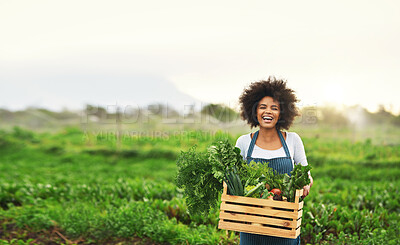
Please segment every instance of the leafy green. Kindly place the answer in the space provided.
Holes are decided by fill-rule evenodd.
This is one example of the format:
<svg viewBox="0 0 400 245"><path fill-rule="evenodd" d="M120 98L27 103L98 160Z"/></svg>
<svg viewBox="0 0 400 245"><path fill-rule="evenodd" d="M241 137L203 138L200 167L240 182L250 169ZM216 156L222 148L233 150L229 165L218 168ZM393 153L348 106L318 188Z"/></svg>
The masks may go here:
<svg viewBox="0 0 400 245"><path fill-rule="evenodd" d="M280 174L273 170L272 168L268 167L268 163L264 163L252 161L248 164L244 164L239 175L241 179L245 182L244 187L250 191L249 186L253 187L258 186L258 188L254 189L258 198L261 194L265 192L265 184L269 184L270 189L277 188L282 191L283 195L287 197L289 202L294 202L295 194L296 189L302 189L306 185L310 184L310 180L308 176L308 171L312 170L310 165L302 166L298 163L291 172L291 177L287 174ZM264 183L260 186L259 183ZM246 192L247 197L248 196L248 192Z"/></svg>
<svg viewBox="0 0 400 245"><path fill-rule="evenodd" d="M283 180L284 189L283 187L283 195L287 197L288 198L288 202L294 202L295 197L295 193L297 189L302 189L302 188L310 183L308 172L312 169L310 165L304 166L300 165L302 164L297 164L291 172L291 176L289 177L286 173Z"/></svg>
<svg viewBox="0 0 400 245"><path fill-rule="evenodd" d="M189 151L181 153L177 161L178 173L176 177L176 185L184 190L184 196L186 196L186 202L190 213L200 212L201 213L206 213L213 204L214 200L218 199L218 191L222 188L222 184L216 179L210 170L210 165L206 154L196 152L196 145L189 150Z"/></svg>
<svg viewBox="0 0 400 245"><path fill-rule="evenodd" d="M262 193L261 189L262 190L265 189L265 184L264 182L260 182L255 186L247 186L246 188L246 192L244 196L249 197L254 197L259 198L260 196L260 192Z"/></svg>
<svg viewBox="0 0 400 245"><path fill-rule="evenodd" d="M176 178L176 183L178 187L183 189L190 215L191 214L199 213L204 214L208 214L209 210L217 205L219 201L219 196L222 191L223 187L222 183L225 179L225 174L229 171L233 171L234 168L240 171L245 162L240 154L240 149L236 148L226 140L223 141L217 141L209 146L206 153L202 153L196 152L196 146L192 147L189 151L185 152L182 151L177 161L178 172Z"/></svg>
<svg viewBox="0 0 400 245"><path fill-rule="evenodd" d="M231 145L227 140L223 141L218 141L209 146L207 150L209 163L212 168L212 172L215 178L222 183L223 179L224 181L225 171L230 170L235 166L238 170L242 167L244 162L243 158L240 154L240 149Z"/></svg>
<svg viewBox="0 0 400 245"><path fill-rule="evenodd" d="M259 184L257 183L263 182L264 184L262 188L258 189L258 191L261 195L265 189L265 184L267 184L271 187L270 189L274 188L283 189L283 175L278 173L274 170L268 166L268 162L266 163L252 161L248 164L244 164L241 171L240 176L242 180L246 180L245 186L255 186Z"/></svg>
<svg viewBox="0 0 400 245"><path fill-rule="evenodd" d="M259 182L264 180L266 179L270 179L273 175L272 168L268 167L268 163L263 164L259 162L252 161L248 164L244 163L240 172L239 175L242 179L246 181L244 186L256 186Z"/></svg>
<svg viewBox="0 0 400 245"><path fill-rule="evenodd" d="M226 173L226 177L225 181L227 185L227 190L229 195L243 196L244 194L244 190L243 185L239 176L237 173L237 171L236 166L233 166L232 170L227 171Z"/></svg>
<svg viewBox="0 0 400 245"><path fill-rule="evenodd" d="M245 162L240 154L240 150L232 145L227 140L215 142L208 147L206 152L196 152L196 146L192 147L189 151L181 153L177 161L178 172L176 178L176 183L179 188L182 188L190 214L200 213L201 214L208 214L210 209L216 207L223 188L223 181L227 182L229 194L245 196L244 187L251 186L259 186L253 191L256 196L260 196L264 192L266 183L272 188L280 188L289 201L294 201L295 189L301 189L305 185L309 184L309 180L307 172L312 168L308 166L304 167L300 165L296 165L292 172L292 177L279 174L268 167L268 163L258 163L253 161L248 164ZM245 181L244 186L242 181Z"/></svg>

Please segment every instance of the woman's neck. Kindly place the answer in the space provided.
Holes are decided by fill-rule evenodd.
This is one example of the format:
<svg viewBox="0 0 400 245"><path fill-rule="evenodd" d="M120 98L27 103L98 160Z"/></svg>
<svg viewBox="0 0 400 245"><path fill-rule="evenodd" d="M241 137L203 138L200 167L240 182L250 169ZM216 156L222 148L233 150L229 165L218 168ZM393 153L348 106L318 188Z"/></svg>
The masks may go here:
<svg viewBox="0 0 400 245"><path fill-rule="evenodd" d="M276 140L278 138L279 140L278 130L275 128L260 128L258 138L263 142L272 142Z"/></svg>

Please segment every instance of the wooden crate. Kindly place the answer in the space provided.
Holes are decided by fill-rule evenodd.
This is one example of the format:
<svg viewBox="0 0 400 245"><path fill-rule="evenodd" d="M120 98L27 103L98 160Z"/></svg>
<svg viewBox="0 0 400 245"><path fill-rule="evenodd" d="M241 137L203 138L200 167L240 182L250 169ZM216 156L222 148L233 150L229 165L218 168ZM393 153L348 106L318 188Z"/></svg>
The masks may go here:
<svg viewBox="0 0 400 245"><path fill-rule="evenodd" d="M296 190L295 203L284 201L278 201L267 199L263 199L229 195L227 193L227 186L224 181L224 189L221 198L220 217L218 228L227 230L273 236L288 238L297 238L300 234L301 219L302 215L303 201L299 202L299 198L303 195L303 190Z"/></svg>

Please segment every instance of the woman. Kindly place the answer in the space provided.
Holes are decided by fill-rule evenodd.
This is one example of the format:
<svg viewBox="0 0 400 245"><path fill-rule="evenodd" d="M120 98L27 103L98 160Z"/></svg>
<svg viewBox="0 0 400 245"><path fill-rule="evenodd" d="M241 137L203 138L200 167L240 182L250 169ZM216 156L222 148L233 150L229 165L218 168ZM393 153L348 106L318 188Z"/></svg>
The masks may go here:
<svg viewBox="0 0 400 245"><path fill-rule="evenodd" d="M236 147L240 148L241 154L248 163L253 160L257 162L268 162L269 166L281 174L286 173L290 174L295 164L308 165L303 144L299 135L293 132L282 132L281 129L288 130L298 113L295 103L298 102L293 90L286 87L286 82L272 77L265 81L254 82L243 92L239 99L241 106L241 117L252 127L260 127L257 132L240 136L236 143ZM245 245L280 244L300 244L300 236L296 239L292 239L252 234L240 232L240 244ZM303 188L304 192L303 196L307 196L313 183L313 180L309 172L311 184Z"/></svg>

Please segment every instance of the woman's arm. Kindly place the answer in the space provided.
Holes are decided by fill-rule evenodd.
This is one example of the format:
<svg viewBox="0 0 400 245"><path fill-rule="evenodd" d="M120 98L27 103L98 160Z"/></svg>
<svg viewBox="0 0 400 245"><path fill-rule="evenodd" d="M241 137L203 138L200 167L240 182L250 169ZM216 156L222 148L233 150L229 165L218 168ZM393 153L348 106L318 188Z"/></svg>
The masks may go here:
<svg viewBox="0 0 400 245"><path fill-rule="evenodd" d="M309 194L310 190L311 186L312 188L313 183L313 179L310 173L309 172L310 184L303 187L303 197L305 197Z"/></svg>
<svg viewBox="0 0 400 245"><path fill-rule="evenodd" d="M294 138L293 140L294 146L294 158L295 164L308 165L307 159L306 157L304 145L299 135L295 133L292 133ZM313 185L313 179L310 172L308 173L310 180L310 184L303 187L303 197L305 197L309 194L311 186Z"/></svg>

